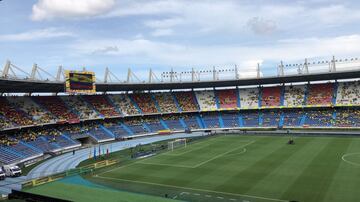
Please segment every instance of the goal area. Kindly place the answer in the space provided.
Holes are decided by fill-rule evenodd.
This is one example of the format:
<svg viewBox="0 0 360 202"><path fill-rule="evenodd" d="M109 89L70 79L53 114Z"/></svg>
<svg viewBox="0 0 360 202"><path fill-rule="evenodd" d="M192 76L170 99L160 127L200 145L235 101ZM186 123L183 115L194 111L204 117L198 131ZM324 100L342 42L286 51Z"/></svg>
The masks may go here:
<svg viewBox="0 0 360 202"><path fill-rule="evenodd" d="M171 141L168 142L168 150L172 151L177 148L182 147L186 147L187 143L186 144L186 139L184 138L180 139L178 139Z"/></svg>

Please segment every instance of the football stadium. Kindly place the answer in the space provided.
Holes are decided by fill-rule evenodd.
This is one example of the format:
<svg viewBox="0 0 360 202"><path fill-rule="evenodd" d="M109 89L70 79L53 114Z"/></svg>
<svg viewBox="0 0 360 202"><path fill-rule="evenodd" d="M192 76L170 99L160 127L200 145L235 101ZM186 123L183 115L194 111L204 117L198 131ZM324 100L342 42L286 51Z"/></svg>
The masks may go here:
<svg viewBox="0 0 360 202"><path fill-rule="evenodd" d="M185 0L162 1L88 0L51 0L13 1L0 1L0 12L8 18L0 19L0 25L6 29L0 30L0 60L4 59L0 72L0 201L13 202L23 201L136 202L174 202L179 201L202 202L360 202L360 57L360 37L354 28L360 17L350 14L358 12L356 2L348 4L332 1L298 1L276 4L242 1L204 1L192 2ZM298 22L301 29L294 26L294 21ZM38 61L29 67L33 60Z"/></svg>

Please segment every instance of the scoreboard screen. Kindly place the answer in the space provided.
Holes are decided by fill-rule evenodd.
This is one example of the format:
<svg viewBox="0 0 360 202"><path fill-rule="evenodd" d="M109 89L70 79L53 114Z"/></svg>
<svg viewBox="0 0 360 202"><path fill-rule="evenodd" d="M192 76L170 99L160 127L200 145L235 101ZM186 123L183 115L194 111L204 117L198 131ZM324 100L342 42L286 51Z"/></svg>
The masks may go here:
<svg viewBox="0 0 360 202"><path fill-rule="evenodd" d="M66 74L66 92L71 93L87 93L91 94L96 92L95 81L96 81L94 72L67 71Z"/></svg>

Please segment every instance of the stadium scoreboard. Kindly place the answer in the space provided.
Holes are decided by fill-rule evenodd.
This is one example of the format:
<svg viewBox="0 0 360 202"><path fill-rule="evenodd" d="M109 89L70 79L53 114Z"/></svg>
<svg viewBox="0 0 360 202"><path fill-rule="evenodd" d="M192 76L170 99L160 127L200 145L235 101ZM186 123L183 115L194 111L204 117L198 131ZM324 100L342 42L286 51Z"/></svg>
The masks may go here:
<svg viewBox="0 0 360 202"><path fill-rule="evenodd" d="M66 71L65 74L66 78L65 87L65 91L68 93L78 93L91 94L96 93L96 89L95 80L96 82L95 74L94 72L82 71Z"/></svg>

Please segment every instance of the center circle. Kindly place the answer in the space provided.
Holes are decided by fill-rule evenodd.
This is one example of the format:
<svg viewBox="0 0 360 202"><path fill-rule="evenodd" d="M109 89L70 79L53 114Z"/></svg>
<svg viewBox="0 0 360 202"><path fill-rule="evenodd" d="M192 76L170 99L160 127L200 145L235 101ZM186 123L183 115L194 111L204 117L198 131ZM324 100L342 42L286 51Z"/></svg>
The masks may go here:
<svg viewBox="0 0 360 202"><path fill-rule="evenodd" d="M345 154L342 156L342 160L347 163L352 165L359 166L360 166L360 152L356 152L358 153L351 153Z"/></svg>

